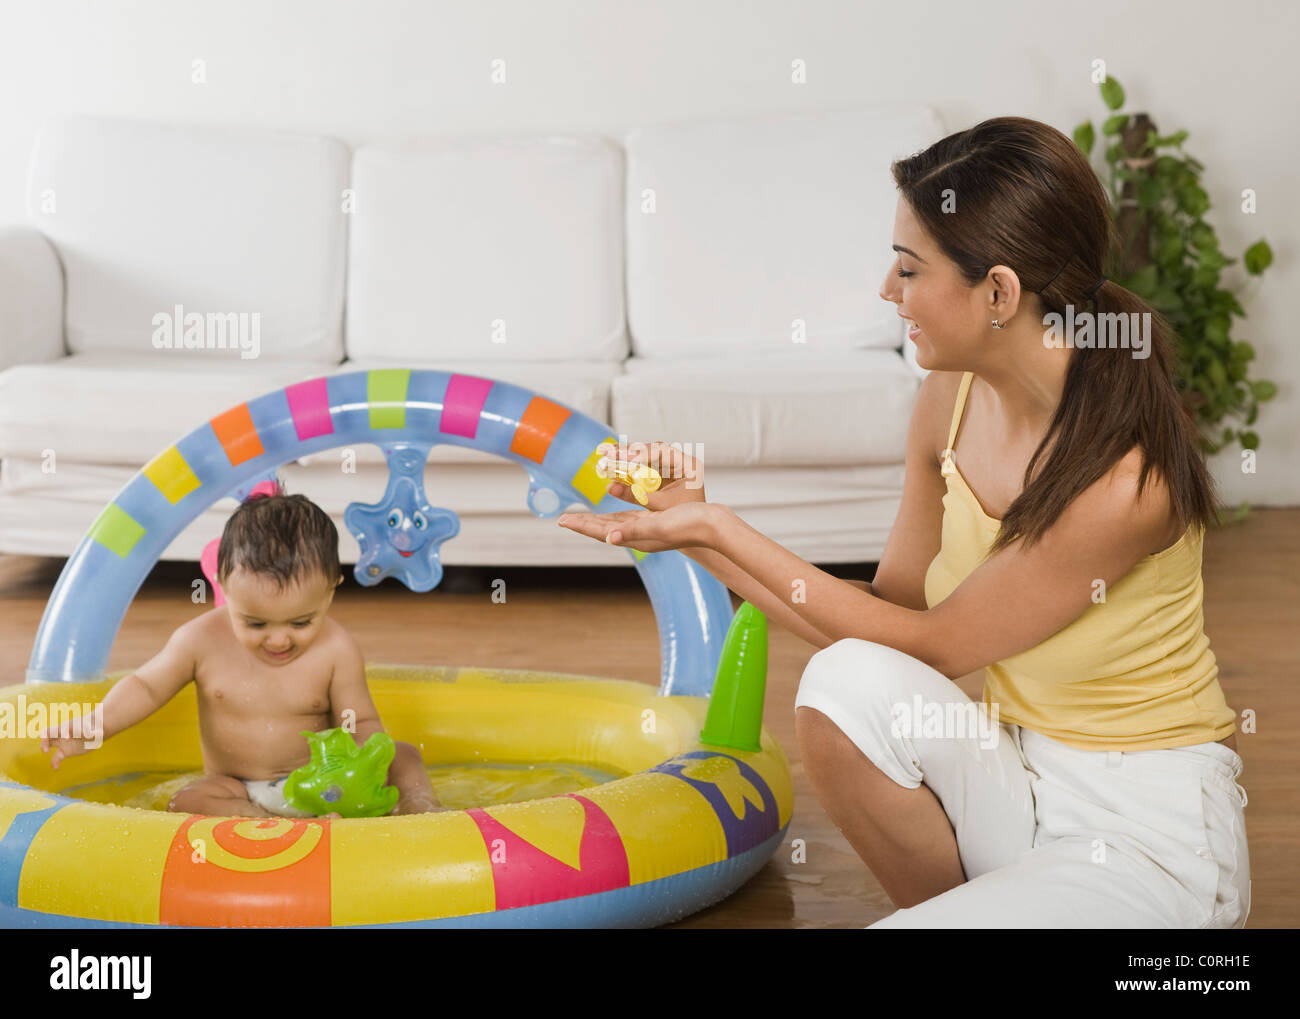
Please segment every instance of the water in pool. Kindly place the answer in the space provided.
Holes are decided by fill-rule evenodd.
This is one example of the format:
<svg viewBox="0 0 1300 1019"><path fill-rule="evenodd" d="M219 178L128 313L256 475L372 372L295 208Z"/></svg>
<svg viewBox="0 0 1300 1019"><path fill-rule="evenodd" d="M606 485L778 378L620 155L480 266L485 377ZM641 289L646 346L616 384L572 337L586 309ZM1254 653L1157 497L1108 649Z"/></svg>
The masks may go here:
<svg viewBox="0 0 1300 1019"><path fill-rule="evenodd" d="M444 806L463 809L536 799L575 792L616 779L621 775L567 762L543 762L515 764L490 764L482 763L430 766L426 768L435 793ZM61 790L61 794L87 801L153 810L165 810L171 797L186 785L202 777L202 771L150 771L116 776Z"/></svg>

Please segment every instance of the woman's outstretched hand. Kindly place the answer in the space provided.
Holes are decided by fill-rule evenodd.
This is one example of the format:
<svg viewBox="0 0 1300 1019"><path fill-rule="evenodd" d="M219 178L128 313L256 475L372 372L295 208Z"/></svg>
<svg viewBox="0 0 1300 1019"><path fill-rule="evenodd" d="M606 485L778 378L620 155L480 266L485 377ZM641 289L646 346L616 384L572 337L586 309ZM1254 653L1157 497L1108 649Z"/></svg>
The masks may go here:
<svg viewBox="0 0 1300 1019"><path fill-rule="evenodd" d="M718 505L691 501L659 510L630 510L607 514L569 513L560 516L558 524L597 540L647 553L686 548L713 548L716 544L720 514L727 509Z"/></svg>
<svg viewBox="0 0 1300 1019"><path fill-rule="evenodd" d="M701 467L698 461L665 443L657 442L648 445L636 444L622 450L604 443L596 450L604 455L614 456L655 467L664 477L660 489L648 495L647 508L606 514L564 513L556 523L592 538L647 553L693 547L711 548L715 545L720 515L726 512L725 507L706 503ZM612 480L607 488L609 494L638 507L627 485Z"/></svg>

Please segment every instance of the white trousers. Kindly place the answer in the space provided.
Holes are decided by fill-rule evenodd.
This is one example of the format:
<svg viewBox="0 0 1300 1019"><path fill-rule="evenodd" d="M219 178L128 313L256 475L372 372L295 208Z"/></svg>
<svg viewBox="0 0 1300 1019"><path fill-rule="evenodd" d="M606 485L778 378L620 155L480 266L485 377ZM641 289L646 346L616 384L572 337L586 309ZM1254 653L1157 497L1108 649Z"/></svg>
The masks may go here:
<svg viewBox="0 0 1300 1019"><path fill-rule="evenodd" d="M879 928L1235 928L1244 926L1250 907L1250 880L1240 756L1219 742L1147 751L1083 751L1014 724L994 724L983 707L937 670L895 649L859 639L843 639L812 656L803 674L795 705L823 712L886 776L906 788L930 787L951 821L967 882L870 925ZM978 726L961 720L978 715Z"/></svg>

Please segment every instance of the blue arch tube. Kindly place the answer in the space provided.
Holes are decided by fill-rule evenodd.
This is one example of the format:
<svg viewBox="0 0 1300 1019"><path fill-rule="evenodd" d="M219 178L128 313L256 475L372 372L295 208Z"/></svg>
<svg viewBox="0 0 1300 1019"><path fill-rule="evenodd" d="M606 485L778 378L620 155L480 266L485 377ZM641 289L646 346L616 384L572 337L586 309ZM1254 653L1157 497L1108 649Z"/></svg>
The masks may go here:
<svg viewBox="0 0 1300 1019"><path fill-rule="evenodd" d="M112 643L133 597L165 549L186 526L223 496L242 497L279 466L316 452L366 442L382 447L393 471L386 497L396 499L398 463L416 483L403 482L406 502L423 500L421 470L411 471L411 457L440 442L474 448L520 464L528 478L527 504L536 517L552 518L576 502L601 513L628 509L627 504L607 494L605 481L595 476L596 446L616 437L609 427L573 409L521 387L497 380L436 370L385 369L332 375L276 390L217 415L163 451L130 480L96 518L63 569L47 605L25 675L28 683L103 679ZM677 550L647 554L628 549L650 598L661 636L661 694L708 696L732 611L726 587ZM436 547L459 530L454 513L435 510L442 535L428 552L422 587L402 576L409 586L425 590L441 576ZM348 527L385 504L350 505ZM375 574L357 573L361 583L374 583L396 570Z"/></svg>

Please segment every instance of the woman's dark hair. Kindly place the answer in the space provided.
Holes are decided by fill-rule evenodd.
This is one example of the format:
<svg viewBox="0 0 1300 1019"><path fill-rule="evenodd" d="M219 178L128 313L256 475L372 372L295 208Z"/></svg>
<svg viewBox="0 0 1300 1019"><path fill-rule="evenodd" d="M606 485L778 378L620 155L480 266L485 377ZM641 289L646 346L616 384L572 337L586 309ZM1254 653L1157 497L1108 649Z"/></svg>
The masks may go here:
<svg viewBox="0 0 1300 1019"><path fill-rule="evenodd" d="M1069 138L1049 125L1021 117L999 117L946 137L919 153L891 164L896 185L921 224L972 287L984 281L990 268L1001 263L1015 269L1024 290L1037 294L1046 313L1065 314L1067 303L1081 310L1100 277L1114 264L1117 241L1107 195L1085 157ZM1140 493L1155 467L1168 485L1173 511L1184 529L1194 522L1206 528L1215 518L1217 497L1194 423L1183 407L1173 379L1173 332L1164 318L1138 296L1108 279L1095 293L1091 303L1095 314L1150 314L1151 334L1150 355L1140 359L1121 346L1074 347L1071 352L1063 394L1044 437L1026 467L1023 491L1008 508L990 553L1022 537L1028 545L1040 538L1070 503L1137 445L1144 456L1137 489ZM1034 467L1051 445L1040 473L1033 478Z"/></svg>
<svg viewBox="0 0 1300 1019"><path fill-rule="evenodd" d="M337 528L327 513L302 494L287 495L277 483L276 494L257 494L244 501L227 521L218 548L217 581L222 584L236 570L273 577L281 590L320 571L331 584L340 574Z"/></svg>

